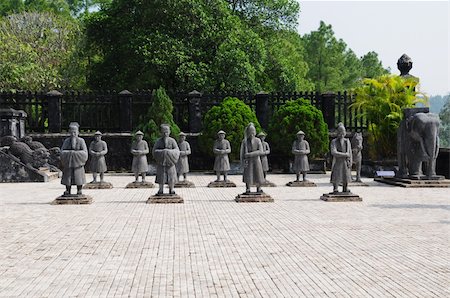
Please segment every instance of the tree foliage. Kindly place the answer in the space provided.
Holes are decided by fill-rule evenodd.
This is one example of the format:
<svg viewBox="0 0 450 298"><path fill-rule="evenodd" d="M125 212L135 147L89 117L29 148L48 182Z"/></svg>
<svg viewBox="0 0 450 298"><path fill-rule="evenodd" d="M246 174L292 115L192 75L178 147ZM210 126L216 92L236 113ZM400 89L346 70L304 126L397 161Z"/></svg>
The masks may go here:
<svg viewBox="0 0 450 298"><path fill-rule="evenodd" d="M446 101L439 115L441 122L440 135L440 147L446 148L450 148L450 95L446 95Z"/></svg>
<svg viewBox="0 0 450 298"><path fill-rule="evenodd" d="M58 88L78 88L84 84L83 77L84 72L83 63L78 56L78 47L82 34L79 25L70 19L50 13L35 13L24 12L19 14L12 14L0 20L0 89L7 90L15 89L30 90L46 90Z"/></svg>
<svg viewBox="0 0 450 298"><path fill-rule="evenodd" d="M283 155L291 155L292 142L296 139L296 134L300 129L306 133L305 139L309 142L311 150L311 158L318 157L323 157L328 150L329 143L328 132L328 128L324 120L322 112L313 106L308 100L302 99L288 101L277 110L275 112L269 123L268 138L271 142L271 146L274 152Z"/></svg>
<svg viewBox="0 0 450 298"><path fill-rule="evenodd" d="M175 122L173 118L173 106L172 101L166 92L164 88L160 87L152 92L152 103L149 108L147 113L144 118L140 122L136 130L141 130L144 134L144 138L152 145L154 145L156 141L160 136L160 124L169 124L171 128L171 136L177 137L180 132L180 129Z"/></svg>
<svg viewBox="0 0 450 298"><path fill-rule="evenodd" d="M384 75L378 78L372 79L364 79L362 86L358 87L356 91L357 96L351 108L359 110L358 116L366 118L369 122L369 131L370 135L369 142L371 150L369 152L374 159L387 158L396 156L396 148L397 130L402 119L403 115L402 109L414 107L418 103L426 104L427 100L415 89L419 81L414 78L403 78L399 76Z"/></svg>
<svg viewBox="0 0 450 298"><path fill-rule="evenodd" d="M239 160L239 155L240 145L244 136L245 127L251 122L253 122L258 132L261 128L255 113L251 108L238 98L229 97L224 99L220 105L212 107L205 115L203 119L204 128L199 138L200 149L206 154L212 156L213 154L212 150L214 141L217 137L217 132L221 130L226 131L226 139L228 139L232 148L231 154L229 155L232 160Z"/></svg>

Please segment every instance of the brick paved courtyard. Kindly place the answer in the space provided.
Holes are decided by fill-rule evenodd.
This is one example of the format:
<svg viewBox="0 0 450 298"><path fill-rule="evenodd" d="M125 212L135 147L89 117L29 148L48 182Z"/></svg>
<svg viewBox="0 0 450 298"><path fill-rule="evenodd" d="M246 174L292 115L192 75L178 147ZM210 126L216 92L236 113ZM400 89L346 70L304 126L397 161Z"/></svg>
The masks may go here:
<svg viewBox="0 0 450 298"><path fill-rule="evenodd" d="M0 297L111 297L115 296L160 297L450 297L450 189L405 189L369 182L370 187L355 187L351 190L363 197L363 202L332 203L319 200L320 194L331 191L328 175L309 175L319 186L315 188L290 188L282 185L293 179L293 175L270 175L270 180L280 186L263 189L275 199L275 203L234 203L234 197L245 190L240 176L230 176L239 187L226 189L210 189L205 186L215 177L200 174L191 176L197 187L193 189L181 189L177 192L184 197L186 203L175 205L155 205L145 204L147 198L157 190L124 189L125 185L133 179L129 176L109 176L107 180L114 184L114 190L85 190L94 198L94 204L84 206L56 206L48 204L64 191L60 182L19 184L0 184Z"/></svg>

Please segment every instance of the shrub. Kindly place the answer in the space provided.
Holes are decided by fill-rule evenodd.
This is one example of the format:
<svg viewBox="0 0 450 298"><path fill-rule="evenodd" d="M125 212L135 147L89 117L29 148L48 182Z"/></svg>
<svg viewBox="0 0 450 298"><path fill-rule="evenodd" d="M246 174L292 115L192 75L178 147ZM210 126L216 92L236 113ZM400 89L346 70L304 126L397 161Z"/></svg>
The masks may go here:
<svg viewBox="0 0 450 298"><path fill-rule="evenodd" d="M324 121L322 112L310 104L309 100L301 99L288 101L275 112L269 123L268 136L272 148L275 153L291 156L292 143L296 138L296 133L300 130L305 131L305 139L310 145L311 153L309 158L322 157L329 149L328 127Z"/></svg>
<svg viewBox="0 0 450 298"><path fill-rule="evenodd" d="M403 117L402 109L414 107L418 103L427 103L426 98L418 98L419 93L415 90L418 83L418 78L404 78L394 75L386 75L372 79L364 79L361 86L356 89L356 97L355 101L351 106L352 109L357 109L359 117L366 117L369 123L369 136L368 140L369 146L369 154L372 159L396 158L397 130Z"/></svg>
<svg viewBox="0 0 450 298"><path fill-rule="evenodd" d="M172 103L163 86L152 92L152 97L153 101L149 108L147 113L140 122L136 130L140 130L144 133L144 137L151 145L155 144L156 140L160 137L160 125L165 123L170 125L171 129L171 136L175 137L180 133L180 129L174 121L172 113L173 111L173 107Z"/></svg>
<svg viewBox="0 0 450 298"><path fill-rule="evenodd" d="M212 107L205 115L203 119L203 124L204 128L199 139L200 148L204 153L212 156L213 154L212 149L214 141L217 137L217 132L223 129L226 133L226 139L228 139L233 150L229 156L231 160L238 160L239 158L240 145L244 136L244 129L251 122L253 122L258 132L261 128L254 111L242 101L237 98L226 97L220 105Z"/></svg>

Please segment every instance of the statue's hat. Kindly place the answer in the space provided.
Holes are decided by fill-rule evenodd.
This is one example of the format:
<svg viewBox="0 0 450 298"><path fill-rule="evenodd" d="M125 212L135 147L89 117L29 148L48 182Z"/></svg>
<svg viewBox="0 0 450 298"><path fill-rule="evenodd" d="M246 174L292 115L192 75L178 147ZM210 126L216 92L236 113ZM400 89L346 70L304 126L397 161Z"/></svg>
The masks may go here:
<svg viewBox="0 0 450 298"><path fill-rule="evenodd" d="M218 134L226 134L225 131L221 130L216 134L220 135Z"/></svg>
<svg viewBox="0 0 450 298"><path fill-rule="evenodd" d="M144 133L139 130L140 131L137 131L135 135L144 135Z"/></svg>
<svg viewBox="0 0 450 298"><path fill-rule="evenodd" d="M186 136L186 133L182 132L181 133L180 131L179 136Z"/></svg>
<svg viewBox="0 0 450 298"><path fill-rule="evenodd" d="M102 135L102 133L100 131L96 131L94 135Z"/></svg>
<svg viewBox="0 0 450 298"><path fill-rule="evenodd" d="M258 137L267 136L264 132L259 132L261 133L258 133L257 137L258 135Z"/></svg>
<svg viewBox="0 0 450 298"><path fill-rule="evenodd" d="M304 132L300 130L301 131L298 131L296 135L305 135L305 133Z"/></svg>

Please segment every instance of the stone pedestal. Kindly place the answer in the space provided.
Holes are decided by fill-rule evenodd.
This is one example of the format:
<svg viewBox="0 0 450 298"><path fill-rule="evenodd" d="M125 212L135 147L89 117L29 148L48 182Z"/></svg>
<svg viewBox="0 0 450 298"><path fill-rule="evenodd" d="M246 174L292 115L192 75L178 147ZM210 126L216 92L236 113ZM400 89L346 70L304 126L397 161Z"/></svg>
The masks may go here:
<svg viewBox="0 0 450 298"><path fill-rule="evenodd" d="M125 188L153 188L154 186L155 185L151 182L146 181L144 182L132 182L128 184L127 184Z"/></svg>
<svg viewBox="0 0 450 298"><path fill-rule="evenodd" d="M183 203L185 203L184 202L183 198L176 194L155 194L157 195L150 196L147 201L147 204L156 204L160 203L164 204Z"/></svg>
<svg viewBox="0 0 450 298"><path fill-rule="evenodd" d="M52 203L54 205L78 205L91 204L93 200L91 196L83 194L84 195L63 195L56 198Z"/></svg>
<svg viewBox="0 0 450 298"><path fill-rule="evenodd" d="M345 202L362 201L362 198L357 195L350 192L334 192L330 193L324 194L320 197L321 200L329 202Z"/></svg>
<svg viewBox="0 0 450 298"><path fill-rule="evenodd" d="M263 192L259 193L255 192L249 192L251 193L247 193L239 194L235 199L235 201L239 203L244 202L272 202L274 201L272 197L269 195Z"/></svg>
<svg viewBox="0 0 450 298"><path fill-rule="evenodd" d="M292 181L287 183L286 186L293 187L314 187L318 186L313 182L308 180L304 181Z"/></svg>
<svg viewBox="0 0 450 298"><path fill-rule="evenodd" d="M208 186L209 187L216 187L218 188L223 187L236 187L236 184L229 180L223 181L224 180L220 181L214 181L209 183Z"/></svg>
<svg viewBox="0 0 450 298"><path fill-rule="evenodd" d="M113 185L109 182L92 182L85 184L83 187L83 189L109 189L113 188Z"/></svg>
<svg viewBox="0 0 450 298"><path fill-rule="evenodd" d="M417 177L413 178L411 177L407 178L391 177L385 177L375 178L374 180L378 182L385 183L391 185L412 188L420 188L443 187L450 187L450 181L443 176L436 176L429 178L425 176L421 177Z"/></svg>
<svg viewBox="0 0 450 298"><path fill-rule="evenodd" d="M195 188L195 184L193 182L186 180L182 180L184 181L179 181L176 183L175 183L174 187L177 188Z"/></svg>

